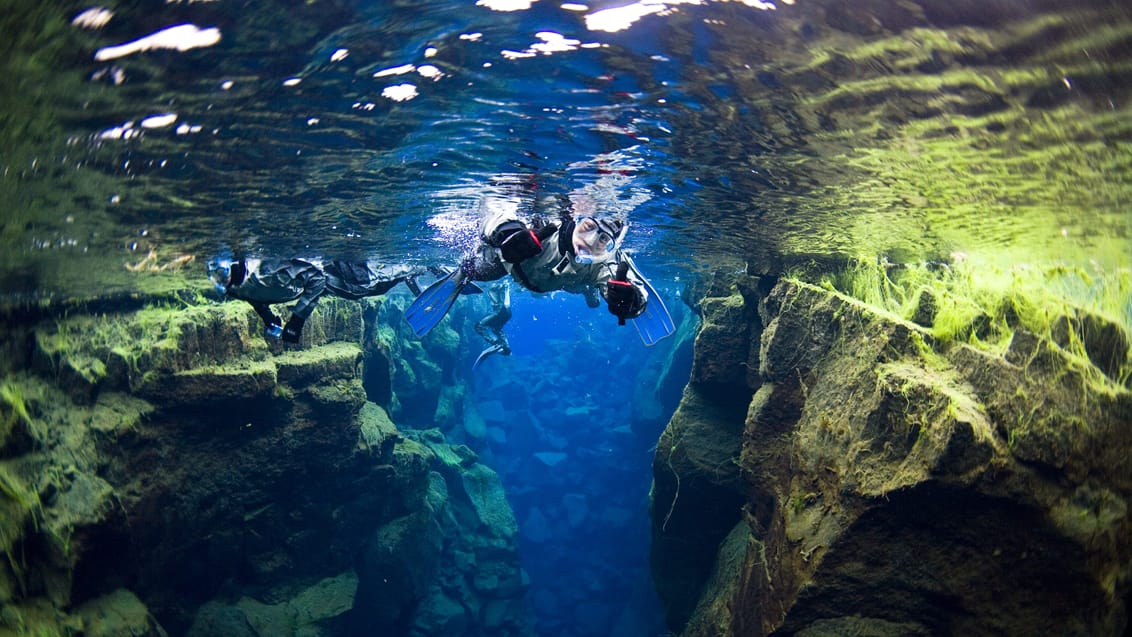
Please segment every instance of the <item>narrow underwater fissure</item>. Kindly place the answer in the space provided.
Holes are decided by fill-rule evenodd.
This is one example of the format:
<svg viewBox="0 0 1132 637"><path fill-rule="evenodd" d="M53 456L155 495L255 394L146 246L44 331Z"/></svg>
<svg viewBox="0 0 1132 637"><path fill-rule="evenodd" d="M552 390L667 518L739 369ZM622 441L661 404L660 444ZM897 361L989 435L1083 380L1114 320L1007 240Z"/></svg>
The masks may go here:
<svg viewBox="0 0 1132 637"><path fill-rule="evenodd" d="M483 344L471 326L489 307L484 299L468 299L428 338L410 338L402 313L411 297L401 293L360 304L331 299L319 306L297 347L264 340L255 313L242 302L130 309L115 314L62 316L5 331L8 372L0 387L2 536L11 561L0 573L14 601L5 621L48 626L87 622L113 634L264 637L281 634L500 637L682 634L686 637L868 630L924 635L940 632L1025 634L1052 621L1062 634L1121 634L1127 625L1122 584L1107 592L1102 575L1120 572L1127 527L1127 426L1132 409L1125 366L1111 378L1076 349L1082 333L1036 335L1012 317L1006 352L934 339L929 329L827 288L792 279L733 275L693 293L696 309L673 303L681 327L669 343L649 349L574 298L518 296L509 336L514 353L471 367ZM366 396L373 365L385 365L390 385ZM862 595L890 606L861 615Z"/></svg>
<svg viewBox="0 0 1132 637"><path fill-rule="evenodd" d="M1132 22L1125 1L978 0L570 3L439 0L435 2L109 3L86 11L70 0L8 0L2 30L8 38L0 150L0 371L0 634L189 637L504 637L1035 634L1127 636L1132 575L1132 252L1128 178L1132 168ZM683 320L680 339L651 350L576 299L516 295L511 355L470 371L482 344L470 325L487 310L481 299L463 299L437 332L419 340L405 330L407 295L321 304L297 347L267 340L247 305L210 298L201 262L219 256L357 258L451 267L475 233L480 196L518 187L535 213L579 203L632 222L627 245L652 279L702 276L685 295L701 322ZM210 46L103 54L177 23L223 35Z"/></svg>
<svg viewBox="0 0 1132 637"><path fill-rule="evenodd" d="M513 301L514 316L505 329L513 351L510 356L491 356L475 371L471 365L484 344L470 326L488 306L471 301L456 311L450 325L461 337L456 359L446 371L445 386L431 397L438 409L417 426L435 424L450 402L453 388L462 393L461 418L451 420L445 436L468 445L499 476L518 525L519 553L530 583L527 595L541 637L663 634L666 630L649 568L651 467L658 438L679 401L691 367L691 341L697 320L672 289L670 303L677 321L686 320L680 335L650 349L642 347L631 327L618 329L605 312L587 309L579 297L516 295ZM412 423L429 409L418 409Z"/></svg>

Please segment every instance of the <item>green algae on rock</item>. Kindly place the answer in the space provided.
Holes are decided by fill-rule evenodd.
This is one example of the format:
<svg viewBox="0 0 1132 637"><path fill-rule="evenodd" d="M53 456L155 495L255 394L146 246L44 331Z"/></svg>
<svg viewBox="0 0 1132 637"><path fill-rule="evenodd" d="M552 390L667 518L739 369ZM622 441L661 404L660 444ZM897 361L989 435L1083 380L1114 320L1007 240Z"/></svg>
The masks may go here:
<svg viewBox="0 0 1132 637"><path fill-rule="evenodd" d="M151 307L96 315L80 313L7 328L3 337L24 343L8 349L26 352L0 383L0 507L5 511L0 528L0 600L4 608L0 628L23 634L109 634L275 635L315 635L354 630L434 630L431 621L475 631L489 621L493 634L523 636L531 630L522 596L526 583L516 554L514 521L495 475L468 450L447 444L439 432L418 442L402 434L384 408L368 400L363 377L392 405L388 353L366 351L383 299L360 304L330 299L322 303L307 325L302 343L288 348L263 340L257 316L243 303ZM389 532L408 519L415 531L398 536L408 552L436 565L432 570L410 562L399 580L381 566ZM407 594L402 604L381 606L369 604L385 585ZM482 572L495 573L490 583L475 579ZM458 472L443 458L458 457ZM454 552L477 557L459 561ZM102 371L84 377L79 369Z"/></svg>
<svg viewBox="0 0 1132 637"><path fill-rule="evenodd" d="M743 482L744 503L721 517L718 508L726 499L679 499L683 517L705 519L699 529L672 526L668 512L672 466L668 447L658 447L654 468L654 563L671 565L654 570L672 628L684 635L822 634L852 626L879 634L1002 633L1021 634L1044 630L1082 634L1118 634L1126 619L1128 565L1123 559L1132 530L1128 509L1132 480L1126 460L1131 449L1132 391L1073 349L1056 344L1049 329L1040 337L1014 319L1006 349L935 337L931 329L823 287L784 279L757 301L761 321L735 324L733 331L751 331L759 368L741 436L724 429L705 448L742 444L736 470L722 475L689 471L702 494ZM680 572L674 547L709 531L719 551ZM676 440L697 416L697 405L688 394L662 439Z"/></svg>

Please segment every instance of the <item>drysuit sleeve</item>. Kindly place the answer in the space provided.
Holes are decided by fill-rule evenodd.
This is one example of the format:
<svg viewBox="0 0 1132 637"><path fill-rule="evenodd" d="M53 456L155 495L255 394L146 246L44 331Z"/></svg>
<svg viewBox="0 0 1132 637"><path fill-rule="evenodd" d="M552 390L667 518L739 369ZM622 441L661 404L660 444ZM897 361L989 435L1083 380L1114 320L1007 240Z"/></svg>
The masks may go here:
<svg viewBox="0 0 1132 637"><path fill-rule="evenodd" d="M294 269L293 274L292 285L301 288L301 292L296 303L292 308L292 313L304 320L308 318L313 311L318 300L326 289L326 278L320 269L312 264L297 260L292 262Z"/></svg>
<svg viewBox="0 0 1132 637"><path fill-rule="evenodd" d="M495 239L500 229L509 224L522 224L518 214L518 201L512 197L486 196L481 199L479 208L480 220L478 245L473 254L466 255L460 266L471 281L492 281L506 276L507 272L499 246Z"/></svg>

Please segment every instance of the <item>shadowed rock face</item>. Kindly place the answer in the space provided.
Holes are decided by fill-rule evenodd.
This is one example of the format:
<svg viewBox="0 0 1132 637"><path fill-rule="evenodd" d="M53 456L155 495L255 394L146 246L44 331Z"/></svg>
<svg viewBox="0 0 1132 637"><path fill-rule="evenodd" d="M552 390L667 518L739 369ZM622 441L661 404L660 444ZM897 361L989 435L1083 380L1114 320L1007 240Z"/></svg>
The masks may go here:
<svg viewBox="0 0 1132 637"><path fill-rule="evenodd" d="M666 619L671 626L685 623L697 600L696 592L709 573L717 545L738 520L744 489L738 471L743 422L757 377L758 336L762 328L757 319L757 305L742 294L707 296L698 308L703 322L696 338L691 376L680 405L658 441L653 465L654 481L651 496L653 541L651 565L657 590L666 602ZM727 291L726 281L720 291L708 283L707 293ZM744 292L754 298L755 290L744 288Z"/></svg>
<svg viewBox="0 0 1132 637"><path fill-rule="evenodd" d="M258 318L242 303L79 316L7 330L8 350L23 352L1 384L0 547L6 557L0 576L1 626L67 633L85 625L88 634L227 636L375 634L527 635L532 627L523 598L527 583L516 553L517 527L497 476L466 447L450 444L439 431L400 432L385 408L368 400L362 378L395 378L436 364L396 347L376 322L386 298L361 304L326 300L307 324L301 345L287 348L262 340ZM377 393L390 408L398 402L389 385ZM364 368L384 364L381 374Z"/></svg>
<svg viewBox="0 0 1132 637"><path fill-rule="evenodd" d="M912 634L1018 634L1024 626L1057 626L1069 634L1120 634L1102 587L1088 570L1085 550L1047 523L1036 510L1013 501L928 485L892 497L884 507L871 508L852 524L822 559L822 577L800 594L775 634L800 633L824 620L847 621L845 609L857 608L852 619L868 625L901 624Z"/></svg>
<svg viewBox="0 0 1132 637"><path fill-rule="evenodd" d="M825 289L785 280L757 300L738 291L757 287L741 281L726 298L701 304L706 309L729 304L758 307L760 319L752 326L739 311L729 332L753 334L749 345L759 369L743 425L698 402L693 382L662 440L680 440L686 448L679 457L720 456L719 449L742 449L738 459L713 473L700 464L673 462L662 443L654 463L654 576L667 605L670 627L684 635L1015 634L1121 635L1127 625L1130 471L1132 395L1084 357L1063 349L1053 340L1017 329L1008 350L998 355L963 344L937 345L928 331ZM669 511L677 475L682 494ZM694 541L712 541L715 549L691 548Z"/></svg>

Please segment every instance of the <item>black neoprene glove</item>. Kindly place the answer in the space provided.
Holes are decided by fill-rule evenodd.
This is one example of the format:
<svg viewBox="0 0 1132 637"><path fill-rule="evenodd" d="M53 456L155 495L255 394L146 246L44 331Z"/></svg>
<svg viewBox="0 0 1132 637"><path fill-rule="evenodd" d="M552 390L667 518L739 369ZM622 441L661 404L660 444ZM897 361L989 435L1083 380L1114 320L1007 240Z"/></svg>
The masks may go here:
<svg viewBox="0 0 1132 637"><path fill-rule="evenodd" d="M503 259L510 263L519 263L540 253L542 249L542 245L536 234L520 221L510 221L501 225L492 235L492 243L500 248Z"/></svg>
<svg viewBox="0 0 1132 637"><path fill-rule="evenodd" d="M282 330L282 320L272 312L267 305L256 303L252 303L253 307L258 315L264 323L264 333L266 337L274 339L280 337Z"/></svg>
<svg viewBox="0 0 1132 637"><path fill-rule="evenodd" d="M305 319L293 314L284 327L282 334L282 340L291 343L297 343L300 339L302 329L305 323Z"/></svg>
<svg viewBox="0 0 1132 637"><path fill-rule="evenodd" d="M627 319L639 316L643 310L643 300L640 293L627 277L628 263L622 262L618 268L616 276L610 279L607 283L605 298L610 312L619 318L618 325L625 325Z"/></svg>
<svg viewBox="0 0 1132 637"><path fill-rule="evenodd" d="M587 288L584 293L586 303L589 308L597 308L600 304L600 298L599 291L595 288Z"/></svg>

